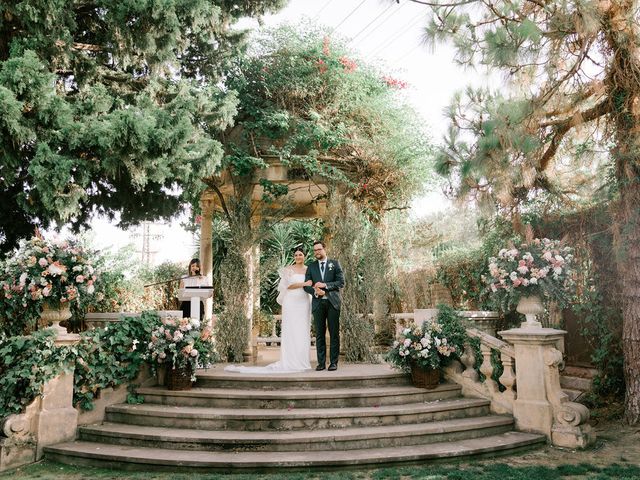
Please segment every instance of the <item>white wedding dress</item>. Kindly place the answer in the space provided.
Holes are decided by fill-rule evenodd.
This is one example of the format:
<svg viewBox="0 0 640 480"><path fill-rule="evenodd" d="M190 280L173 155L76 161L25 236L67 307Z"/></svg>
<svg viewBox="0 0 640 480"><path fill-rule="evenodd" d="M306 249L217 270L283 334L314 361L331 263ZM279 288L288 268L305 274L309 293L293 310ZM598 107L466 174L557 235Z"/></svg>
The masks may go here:
<svg viewBox="0 0 640 480"><path fill-rule="evenodd" d="M287 289L291 283L303 283L306 275L295 273L289 268L284 268L279 271L281 277L278 287L278 294L277 302L282 305L281 342L280 353L280 361L261 367L254 367L230 365L225 367L224 371L256 374L287 373L301 372L311 369L310 360L310 329L311 307L311 296L301 288Z"/></svg>

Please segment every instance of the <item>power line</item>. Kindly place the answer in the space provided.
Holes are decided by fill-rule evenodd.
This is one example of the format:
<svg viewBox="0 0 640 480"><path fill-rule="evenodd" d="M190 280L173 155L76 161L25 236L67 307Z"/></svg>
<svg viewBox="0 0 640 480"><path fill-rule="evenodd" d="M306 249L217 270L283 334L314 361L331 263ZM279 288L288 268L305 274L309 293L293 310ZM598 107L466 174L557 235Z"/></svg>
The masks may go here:
<svg viewBox="0 0 640 480"><path fill-rule="evenodd" d="M362 0L343 20L337 25L332 29L335 31L337 29L347 20L366 2L366 0Z"/></svg>
<svg viewBox="0 0 640 480"><path fill-rule="evenodd" d="M392 3L372 20L352 38L352 42L371 25L383 15L391 8L395 6L397 4L393 3Z"/></svg>
<svg viewBox="0 0 640 480"><path fill-rule="evenodd" d="M409 31L411 27L412 27L419 22L424 20L422 16L417 16L413 21L399 29L394 32L393 34L388 37L372 52L371 56L375 55L389 46L395 42L398 38L402 37L405 33Z"/></svg>
<svg viewBox="0 0 640 480"><path fill-rule="evenodd" d="M400 10L406 5L410 3L408 2L404 2L406 3L403 3L394 11L388 16L376 27L359 40L357 43L361 43L362 42L372 34L375 32L383 25Z"/></svg>
<svg viewBox="0 0 640 480"><path fill-rule="evenodd" d="M393 65L398 63L406 58L423 45L419 44L418 44L403 55L390 63Z"/></svg>
<svg viewBox="0 0 640 480"><path fill-rule="evenodd" d="M313 20L317 20L321 14L334 0L328 0L320 9L315 15L313 18L315 19Z"/></svg>

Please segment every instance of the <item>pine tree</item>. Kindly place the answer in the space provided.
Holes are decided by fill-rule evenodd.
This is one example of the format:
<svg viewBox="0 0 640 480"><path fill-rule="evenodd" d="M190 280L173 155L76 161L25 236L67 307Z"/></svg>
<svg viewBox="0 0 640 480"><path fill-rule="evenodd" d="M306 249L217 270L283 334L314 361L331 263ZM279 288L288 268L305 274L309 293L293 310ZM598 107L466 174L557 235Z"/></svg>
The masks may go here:
<svg viewBox="0 0 640 480"><path fill-rule="evenodd" d="M34 226L48 227L53 222L84 226L94 212L120 218L123 226L142 220L172 216L205 186L199 181L212 173L222 157L222 147L213 137L231 123L237 101L234 94L219 87L220 74L243 46L244 33L229 27L242 16L257 16L281 7L287 0L120 0L0 0L0 205L0 250L10 250L20 238L32 234Z"/></svg>
<svg viewBox="0 0 640 480"><path fill-rule="evenodd" d="M597 171L599 184L612 187L617 214L617 250L610 261L616 261L621 288L623 319L623 346L626 384L625 419L632 424L640 422L640 53L640 31L637 2L632 0L454 0L414 1L428 6L431 13L426 35L431 42L452 41L457 53L456 58L462 65L485 66L505 74L507 87L501 91L470 89L455 99L450 110L451 127L439 159L440 171L459 180L458 194L477 194L481 198L495 200L500 206L512 208L539 192L559 188L554 170L561 161L578 161L598 144L609 149L610 175ZM572 181L577 184L581 174L576 170Z"/></svg>

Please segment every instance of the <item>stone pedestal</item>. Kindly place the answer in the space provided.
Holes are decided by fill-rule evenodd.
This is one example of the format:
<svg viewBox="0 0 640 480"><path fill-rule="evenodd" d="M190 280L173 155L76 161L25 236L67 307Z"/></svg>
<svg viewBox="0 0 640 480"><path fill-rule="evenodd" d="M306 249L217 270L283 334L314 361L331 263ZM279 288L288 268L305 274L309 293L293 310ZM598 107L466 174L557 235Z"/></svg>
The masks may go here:
<svg viewBox="0 0 640 480"><path fill-rule="evenodd" d="M468 328L475 328L483 332L495 337L496 333L496 327L499 317L499 313L494 311L458 311L458 313L464 320L465 326Z"/></svg>
<svg viewBox="0 0 640 480"><path fill-rule="evenodd" d="M559 369L563 363L564 339L565 331L547 328L538 328L530 325L525 328L518 328L499 332L503 339L514 346L516 370L517 397L514 403L513 413L518 430L545 434L554 445L572 448L584 448L595 441L595 434L587 423L589 418L589 410L582 405L570 402L560 385Z"/></svg>
<svg viewBox="0 0 640 480"><path fill-rule="evenodd" d="M516 361L516 372L517 398L514 404L514 414L516 426L519 430L546 434L550 439L554 415L553 406L548 397L546 377L548 368L546 363L545 354L548 350L555 349L562 343L566 331L543 328L517 328L499 332L503 339L514 346Z"/></svg>
<svg viewBox="0 0 640 480"><path fill-rule="evenodd" d="M43 390L40 410L37 415L37 444L36 459L40 460L43 455L43 447L75 439L78 416L78 412L72 407L74 375L73 371L61 374L45 384Z"/></svg>

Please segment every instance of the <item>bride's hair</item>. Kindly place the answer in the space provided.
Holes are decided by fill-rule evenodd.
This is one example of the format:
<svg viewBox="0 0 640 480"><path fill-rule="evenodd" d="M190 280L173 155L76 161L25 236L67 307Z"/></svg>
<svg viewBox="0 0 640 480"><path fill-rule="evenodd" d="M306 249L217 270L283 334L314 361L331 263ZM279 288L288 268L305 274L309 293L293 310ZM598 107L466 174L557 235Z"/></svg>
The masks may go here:
<svg viewBox="0 0 640 480"><path fill-rule="evenodd" d="M303 248L302 244L298 244L300 245L296 245L293 249L293 251L292 253L294 254L299 251L300 251L304 256L305 252Z"/></svg>

